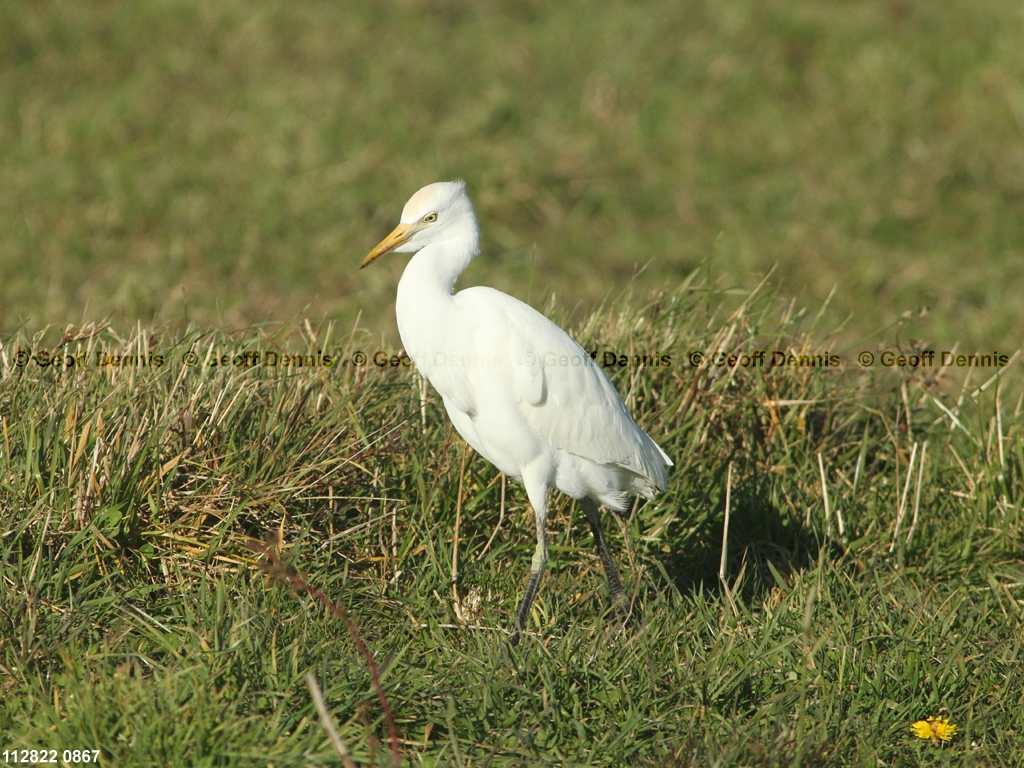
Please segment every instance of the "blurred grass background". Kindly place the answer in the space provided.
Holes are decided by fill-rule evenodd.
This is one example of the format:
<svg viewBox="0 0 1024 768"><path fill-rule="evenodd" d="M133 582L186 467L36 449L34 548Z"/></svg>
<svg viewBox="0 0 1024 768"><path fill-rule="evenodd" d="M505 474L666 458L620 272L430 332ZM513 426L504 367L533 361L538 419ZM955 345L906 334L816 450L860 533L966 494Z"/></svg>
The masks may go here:
<svg viewBox="0 0 1024 768"><path fill-rule="evenodd" d="M934 341L1016 349L1024 302L1024 12L1010 0L847 2L521 2L469 1L327 2L153 0L145 3L0 0L0 333L102 318L161 323L182 318L231 326L300 315L351 321L360 310L369 329L391 334L394 286L405 259L359 274L357 262L395 222L407 196L428 181L466 177L484 228L484 252L463 283L486 282L540 304L554 291L567 307L587 311L642 270L633 290L671 288L703 261L738 286L754 285L776 262L784 291L813 306L838 285L831 311L856 334L872 333L907 311L932 310L917 331Z"/></svg>

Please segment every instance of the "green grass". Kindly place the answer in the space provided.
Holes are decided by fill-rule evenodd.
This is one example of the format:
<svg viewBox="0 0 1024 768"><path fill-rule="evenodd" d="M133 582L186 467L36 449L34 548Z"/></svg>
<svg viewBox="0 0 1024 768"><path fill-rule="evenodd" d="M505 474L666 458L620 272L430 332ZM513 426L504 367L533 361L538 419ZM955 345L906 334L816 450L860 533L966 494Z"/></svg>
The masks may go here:
<svg viewBox="0 0 1024 768"><path fill-rule="evenodd" d="M335 765L303 677L314 673L348 746L360 762L388 765L386 730L365 662L340 623L316 601L265 574L246 539L282 534L281 555L309 583L344 604L382 669L382 681L409 765L651 765L852 766L1015 765L1024 743L1021 616L1023 456L1020 376L985 387L943 375L903 376L886 369L692 369L679 354L668 367L615 371L614 376L638 419L677 461L668 492L609 523L613 549L636 603L625 623L607 613L604 579L582 516L561 496L552 497L552 560L522 645L509 654L504 644L533 548L532 516L521 487L507 484L504 521L487 550L502 505L500 476L458 440L433 392L424 405L412 370L346 365L301 369L183 366L184 354L333 350L344 361L366 346L326 327L301 331L267 326L234 333L153 330L118 338L111 330L66 342L65 351L163 354L166 365L118 371L93 365L66 371L14 365L16 345L39 347L24 336L5 345L0 396L0 503L3 507L0 610L0 728L11 746L101 749L105 765ZM574 330L587 347L622 350L835 350L832 337L774 295L754 295L741 305L695 278L651 305L621 304ZM945 748L916 741L908 730L916 719L943 713L961 730ZM717 580L729 462L732 466L727 589ZM919 448L900 534L893 533L913 446L928 441L922 475ZM821 454L833 518L826 522L817 455Z"/></svg>
<svg viewBox="0 0 1024 768"><path fill-rule="evenodd" d="M304 678L311 672L358 763L388 765L387 729L366 662L340 620L255 555L250 540L279 537L283 562L346 609L377 661L407 765L1016 766L1024 753L1022 659L1023 388L1018 363L992 381L993 369L859 367L859 352L946 350L1014 355L1024 323L1024 53L1020 4L1009 1L526 3L408 0L375 2L0 0L0 736L0 748L100 749L103 765L337 765ZM426 182L466 178L483 227L483 252L461 284L488 283L540 306L590 349L672 355L671 366L611 371L633 414L677 462L665 494L605 523L634 607L626 621L607 613L603 575L582 516L562 497L551 498L551 562L521 647L504 647L535 544L526 495L457 439L437 397L408 369L351 364L355 352L398 351L392 308L401 257L358 273L358 261L394 224L407 197ZM772 350L840 355L841 368L691 369L688 353ZM212 354L315 354L337 355L334 367L209 366ZM941 713L960 728L942 748L912 738L913 721ZM95 354L162 356L165 364L122 368L97 365ZM65 371L17 356L58 349L87 362ZM727 494L731 518L724 585L718 578Z"/></svg>

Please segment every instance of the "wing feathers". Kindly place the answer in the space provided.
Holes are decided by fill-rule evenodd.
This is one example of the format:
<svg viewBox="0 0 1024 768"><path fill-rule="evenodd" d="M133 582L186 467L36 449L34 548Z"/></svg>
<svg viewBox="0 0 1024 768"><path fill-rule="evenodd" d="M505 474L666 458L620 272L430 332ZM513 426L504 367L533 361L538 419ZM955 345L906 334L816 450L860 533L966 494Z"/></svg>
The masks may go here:
<svg viewBox="0 0 1024 768"><path fill-rule="evenodd" d="M573 455L598 464L616 466L632 475L631 490L647 495L665 487L665 467L672 463L657 444L636 425L614 386L585 350L559 327L524 303L493 289L478 287L459 292L458 297L472 302L475 317L498 313L495 322L479 322L479 341L507 354L515 374L508 377L514 390L511 394L521 413L535 430L554 447Z"/></svg>

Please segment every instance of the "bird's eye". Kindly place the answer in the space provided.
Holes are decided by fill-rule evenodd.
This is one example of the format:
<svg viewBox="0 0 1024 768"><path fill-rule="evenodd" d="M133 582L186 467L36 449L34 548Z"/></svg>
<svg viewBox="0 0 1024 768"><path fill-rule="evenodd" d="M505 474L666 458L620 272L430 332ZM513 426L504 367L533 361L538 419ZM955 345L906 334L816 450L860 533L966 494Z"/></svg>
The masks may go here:
<svg viewBox="0 0 1024 768"><path fill-rule="evenodd" d="M428 214L423 217L422 221L426 223L430 223L436 221L438 216L437 212L433 212Z"/></svg>

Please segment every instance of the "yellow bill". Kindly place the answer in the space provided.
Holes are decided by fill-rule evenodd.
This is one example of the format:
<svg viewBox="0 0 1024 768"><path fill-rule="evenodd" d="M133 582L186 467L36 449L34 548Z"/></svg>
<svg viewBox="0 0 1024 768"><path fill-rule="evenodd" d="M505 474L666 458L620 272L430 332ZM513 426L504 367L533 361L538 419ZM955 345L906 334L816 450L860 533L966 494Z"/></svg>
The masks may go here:
<svg viewBox="0 0 1024 768"><path fill-rule="evenodd" d="M409 224L401 223L366 256L360 265L360 269L364 268L385 254L402 244L420 228L413 224Z"/></svg>

